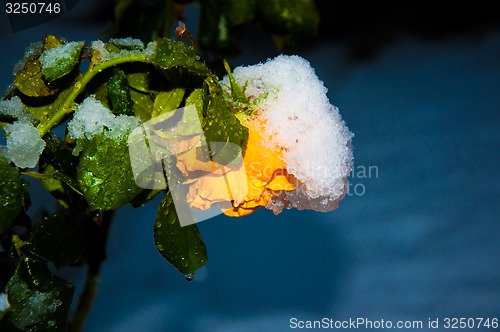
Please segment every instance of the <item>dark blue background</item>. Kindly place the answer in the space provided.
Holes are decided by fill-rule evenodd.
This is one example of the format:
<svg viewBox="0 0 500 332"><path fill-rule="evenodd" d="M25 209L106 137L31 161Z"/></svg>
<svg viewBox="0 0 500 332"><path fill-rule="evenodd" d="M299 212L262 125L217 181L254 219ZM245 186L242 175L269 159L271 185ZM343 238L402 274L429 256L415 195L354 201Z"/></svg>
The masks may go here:
<svg viewBox="0 0 500 332"><path fill-rule="evenodd" d="M246 218L232 219L221 216L199 224L209 255L208 264L198 272L193 282L188 282L157 253L152 239L152 227L158 200L141 209L124 208L117 213L111 232L108 260L103 268L101 285L86 327L86 331L287 331L290 318L309 319L333 318L339 320L361 317L376 320L423 320L448 317L500 317L500 177L499 173L500 121L500 29L494 27L446 34L432 40L392 27L390 40L367 37L363 40L325 38L299 50L299 54L308 59L328 88L330 101L338 106L351 131L355 133L354 143L356 168L376 166L379 177L363 178L361 173L350 180L365 194L346 197L335 212L285 211L277 217L263 209ZM1 13L1 86L6 87L11 81L12 66L21 57L28 42L38 41L44 33L52 33L73 40L91 41L98 38L105 24L98 16L100 8L92 2L80 2L73 10L57 19L33 29L12 33L5 16ZM231 60L231 64L253 64L278 54L268 39L257 35L248 37L241 56ZM51 208L46 199L37 199L41 187L34 184L34 211L41 207ZM61 272L80 284L83 271L68 268ZM190 17L196 21L195 8Z"/></svg>

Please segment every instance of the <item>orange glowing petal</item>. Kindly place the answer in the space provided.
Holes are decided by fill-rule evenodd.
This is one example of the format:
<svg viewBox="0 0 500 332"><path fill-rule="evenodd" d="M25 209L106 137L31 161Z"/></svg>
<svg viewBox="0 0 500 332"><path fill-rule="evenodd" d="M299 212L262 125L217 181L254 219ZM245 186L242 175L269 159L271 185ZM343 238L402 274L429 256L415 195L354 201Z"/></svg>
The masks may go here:
<svg viewBox="0 0 500 332"><path fill-rule="evenodd" d="M282 148L277 145L271 146L269 144L272 139L271 135L266 134L264 124L258 120L254 120L252 121L244 121L243 123L249 130L249 134L247 146L244 157L245 166L249 175L267 183L273 178L275 172L280 169L285 169L286 167L282 157Z"/></svg>
<svg viewBox="0 0 500 332"><path fill-rule="evenodd" d="M243 121L243 125L249 129L249 135L246 150L243 159L245 168L232 169L218 165L210 161L201 161L196 153L196 149L192 149L181 154L177 158L177 167L186 175L195 171L204 171L208 174L193 180L188 179L185 183L192 183L186 198L192 207L204 210L210 208L212 204L218 202L228 209L222 208L224 214L231 216L243 216L251 213L261 206L266 206L274 192L283 190L292 191L296 189L290 182L286 170L286 165L282 158L283 148L276 144L271 146L272 136L266 133L264 123L257 118L249 121Z"/></svg>
<svg viewBox="0 0 500 332"><path fill-rule="evenodd" d="M288 191L292 191L296 189L289 181L289 180L286 176L282 175L277 175L272 181L267 184L266 188L269 189L276 191L282 191L280 190Z"/></svg>
<svg viewBox="0 0 500 332"><path fill-rule="evenodd" d="M222 212L227 216L233 217L237 217L244 216L250 214L256 210L254 209L247 209L239 207L238 208L230 209Z"/></svg>
<svg viewBox="0 0 500 332"><path fill-rule="evenodd" d="M247 146L244 157L244 161L248 180L248 193L244 202L235 207L223 212L229 216L241 216L250 214L258 208L262 206L266 206L272 195L271 191L278 191L283 190L292 191L296 189L289 181L287 176L283 174L286 167L282 157L283 150L279 145L270 146L268 142L272 141L272 137L266 134L263 122L255 119L251 121L244 121L243 123L249 130L249 136Z"/></svg>

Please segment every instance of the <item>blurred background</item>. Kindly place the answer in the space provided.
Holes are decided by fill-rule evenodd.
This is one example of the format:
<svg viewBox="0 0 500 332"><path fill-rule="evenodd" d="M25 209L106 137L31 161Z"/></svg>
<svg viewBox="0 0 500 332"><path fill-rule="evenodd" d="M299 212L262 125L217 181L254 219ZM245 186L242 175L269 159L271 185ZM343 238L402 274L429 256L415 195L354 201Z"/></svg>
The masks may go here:
<svg viewBox="0 0 500 332"><path fill-rule="evenodd" d="M428 318L463 317L500 318L500 172L500 20L494 9L468 3L457 7L440 9L417 4L383 8L376 4L344 3L317 1L320 17L319 34L303 41L294 52L306 58L329 90L330 101L337 107L354 135L355 168L350 180L350 194L341 202L338 210L329 213L289 210L277 216L263 209L245 218L233 219L222 216L200 223L199 227L208 250L208 262L189 283L158 254L154 245L152 229L159 198L141 209L125 207L116 214L108 245L108 259L103 266L101 283L85 331L288 331L292 317L302 320L365 318L373 320L422 320L425 331ZM74 40L92 41L102 37L111 21L113 2L79 1L71 10L51 21L14 33L3 10L0 14L1 45L0 88L6 88L12 82L12 67L22 57L25 47L48 33ZM270 37L257 27L248 27L239 45L241 53L229 61L233 66L254 64L279 54ZM42 208L51 210L55 202L46 198L39 184L33 182L31 188L33 202L32 215ZM83 269L71 268L59 272L81 287ZM185 15L188 26L195 26L200 14L196 5L189 5Z"/></svg>

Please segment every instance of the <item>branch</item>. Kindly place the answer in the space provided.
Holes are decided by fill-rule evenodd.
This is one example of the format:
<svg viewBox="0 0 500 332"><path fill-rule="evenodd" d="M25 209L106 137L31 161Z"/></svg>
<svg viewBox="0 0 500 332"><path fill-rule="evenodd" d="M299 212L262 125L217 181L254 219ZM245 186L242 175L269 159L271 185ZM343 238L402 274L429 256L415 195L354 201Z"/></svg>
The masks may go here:
<svg viewBox="0 0 500 332"><path fill-rule="evenodd" d="M132 62L142 62L146 60L146 55L142 54L140 55L134 55L121 57L109 60L98 64L94 66L91 65L88 71L84 74L82 78L76 81L73 85L73 90L63 103L58 111L54 113L48 122L40 124L37 129L39 130L41 138L42 137L61 121L68 114L74 111L73 104L75 100L85 88L95 75L106 69L120 64Z"/></svg>

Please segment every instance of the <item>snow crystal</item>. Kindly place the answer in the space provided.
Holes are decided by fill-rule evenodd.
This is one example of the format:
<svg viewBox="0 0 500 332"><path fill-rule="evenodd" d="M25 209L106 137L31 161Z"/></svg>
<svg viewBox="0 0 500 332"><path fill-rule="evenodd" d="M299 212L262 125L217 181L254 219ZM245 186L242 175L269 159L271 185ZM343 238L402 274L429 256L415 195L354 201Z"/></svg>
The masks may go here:
<svg viewBox="0 0 500 332"><path fill-rule="evenodd" d="M17 95L8 100L0 100L0 114L12 116L18 120L24 122L33 122L34 120L31 115L31 114L26 111L23 104L21 100Z"/></svg>
<svg viewBox="0 0 500 332"><path fill-rule="evenodd" d="M157 46L157 42L156 41L152 41L148 43L144 52L147 58L151 57L154 53L154 50L155 52Z"/></svg>
<svg viewBox="0 0 500 332"><path fill-rule="evenodd" d="M38 162L38 159L45 146L45 142L40 137L39 131L30 123L19 121L17 121L12 124L6 125L4 129L7 133L6 148L4 151L6 157L16 164L17 167L24 168L32 168L36 166Z"/></svg>
<svg viewBox="0 0 500 332"><path fill-rule="evenodd" d="M105 44L104 42L100 40L96 40L91 43L91 49L98 54L93 54L93 61L95 61L96 56L98 57L100 61L106 61L109 56L109 51L105 49Z"/></svg>
<svg viewBox="0 0 500 332"><path fill-rule="evenodd" d="M32 60L38 56L42 51L43 47L43 43L44 42L41 41L30 44L28 47L26 47L23 59L16 63L13 69L13 74L15 75L24 67L26 63Z"/></svg>
<svg viewBox="0 0 500 332"><path fill-rule="evenodd" d="M113 38L108 41L118 46L136 48L144 49L144 44L140 39L136 39L129 37L127 38L123 38L115 39Z"/></svg>
<svg viewBox="0 0 500 332"><path fill-rule="evenodd" d="M298 190L282 194L271 201L268 207L278 212L283 208L293 207L302 208L311 208L322 211L334 209L338 201L346 194L346 181L353 163L353 157L351 145L353 134L349 131L341 117L338 108L330 104L327 95L327 89L317 76L308 61L298 56L281 55L273 59L257 65L235 68L233 75L238 83L242 86L247 83L245 93L257 110L253 115L265 122L267 131L273 135L275 142L269 142L273 145L277 144L284 148L283 158L287 166L287 171L297 179ZM229 80L227 76L221 82L226 90L229 90Z"/></svg>
<svg viewBox="0 0 500 332"><path fill-rule="evenodd" d="M53 67L64 61L72 60L75 53L80 51L85 44L82 40L79 42L70 42L54 48L49 49L43 52L40 58L40 63L43 71L44 69Z"/></svg>
<svg viewBox="0 0 500 332"><path fill-rule="evenodd" d="M115 117L102 103L94 98L94 96L90 96L83 101L79 106L72 119L67 125L69 137L77 139L84 138L90 139L95 136L103 133L105 126L112 121Z"/></svg>
<svg viewBox="0 0 500 332"><path fill-rule="evenodd" d="M94 62L98 63L107 61L112 59L117 58L128 56L144 55L149 58L154 52L156 48L156 41L150 42L144 50L144 44L140 40L129 38L123 39L112 39L111 42L117 46L130 47L136 47L139 49L122 49L118 52L111 52L106 49L106 45L103 41L99 40L95 41L91 43L91 48L96 52L94 55Z"/></svg>
<svg viewBox="0 0 500 332"><path fill-rule="evenodd" d="M16 282L10 287L10 291L25 301L26 305L20 307L16 309L20 317L25 317L28 319L13 320L14 325L21 330L33 330L27 326L33 326L34 322L42 321L48 317L53 317L55 313L62 304L62 302L59 298L59 292L44 292L36 290L31 292L30 286L23 282ZM56 321L50 320L46 322L48 326L54 326Z"/></svg>
<svg viewBox="0 0 500 332"><path fill-rule="evenodd" d="M80 139L91 139L96 136L104 133L105 136L116 140L120 139L127 138L130 131L136 127L139 123L138 119L133 116L128 116L124 115L116 116L92 95L85 99L79 106L74 114L73 119L68 122L68 134L71 138ZM76 155L81 151L78 145L72 153Z"/></svg>
<svg viewBox="0 0 500 332"><path fill-rule="evenodd" d="M106 134L107 137L115 139L119 139L123 137L128 137L130 130L138 126L139 122L136 117L123 115L119 115L106 125L109 131Z"/></svg>

